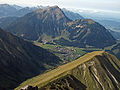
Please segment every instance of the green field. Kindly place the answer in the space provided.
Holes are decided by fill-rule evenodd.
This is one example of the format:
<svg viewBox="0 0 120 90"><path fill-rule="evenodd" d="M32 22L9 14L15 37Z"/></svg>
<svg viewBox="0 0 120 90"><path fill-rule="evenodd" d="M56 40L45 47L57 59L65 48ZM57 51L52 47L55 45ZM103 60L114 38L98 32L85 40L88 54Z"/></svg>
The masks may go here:
<svg viewBox="0 0 120 90"><path fill-rule="evenodd" d="M53 53L66 63L67 62L72 61L84 55L85 53L86 55L86 50L85 52L83 48L73 47L63 46L56 44L55 45L49 44L45 44L37 42L34 42L34 44L48 50Z"/></svg>

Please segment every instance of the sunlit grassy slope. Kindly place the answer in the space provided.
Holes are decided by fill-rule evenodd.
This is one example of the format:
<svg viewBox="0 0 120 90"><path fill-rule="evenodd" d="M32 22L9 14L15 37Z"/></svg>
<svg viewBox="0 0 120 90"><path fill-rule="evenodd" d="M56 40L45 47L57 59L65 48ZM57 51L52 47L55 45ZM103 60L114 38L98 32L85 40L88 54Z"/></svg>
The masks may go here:
<svg viewBox="0 0 120 90"><path fill-rule="evenodd" d="M103 51L96 51L94 52L88 53L76 60L58 67L58 68L55 69L40 75L26 81L19 85L16 89L17 90L28 85L36 86L36 84L39 88L39 90L67 90L87 90L119 90L120 88L120 62L115 56Z"/></svg>
<svg viewBox="0 0 120 90"><path fill-rule="evenodd" d="M72 69L73 69L83 63L87 61L92 60L90 59L97 55L102 55L103 51L94 51L96 52L89 53L72 62L69 63L61 66L47 73L45 73L41 75L28 80L24 82L17 88L16 89L16 90L20 89L20 88L25 86L28 85L32 85L33 86L38 85L39 87L39 88L54 80L58 78L66 75L70 73L68 72Z"/></svg>

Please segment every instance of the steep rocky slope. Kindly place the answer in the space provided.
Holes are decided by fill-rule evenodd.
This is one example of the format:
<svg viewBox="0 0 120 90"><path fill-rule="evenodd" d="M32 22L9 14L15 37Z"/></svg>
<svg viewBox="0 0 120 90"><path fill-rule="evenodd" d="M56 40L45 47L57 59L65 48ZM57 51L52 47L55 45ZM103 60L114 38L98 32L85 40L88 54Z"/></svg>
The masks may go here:
<svg viewBox="0 0 120 90"><path fill-rule="evenodd" d="M114 56L106 52L102 51L94 51L96 52L89 53L85 55L74 61L59 67L47 73L45 73L41 75L28 80L24 82L17 88L15 89L17 90L20 88L25 86L28 85L38 86L40 90L51 90L55 89L60 90L98 90L119 90L120 88L120 61Z"/></svg>
<svg viewBox="0 0 120 90"><path fill-rule="evenodd" d="M24 40L17 37L11 34L0 29L0 90L7 90L15 88L18 84L31 77L38 75L51 67L53 67L60 63L61 60L53 54L44 49L41 48L36 46L29 42L25 41Z"/></svg>

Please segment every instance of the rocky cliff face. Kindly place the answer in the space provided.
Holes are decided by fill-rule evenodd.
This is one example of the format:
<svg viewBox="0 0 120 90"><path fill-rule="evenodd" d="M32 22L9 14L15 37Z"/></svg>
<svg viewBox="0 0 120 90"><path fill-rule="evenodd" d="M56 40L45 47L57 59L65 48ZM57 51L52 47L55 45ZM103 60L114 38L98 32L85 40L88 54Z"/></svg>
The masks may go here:
<svg viewBox="0 0 120 90"><path fill-rule="evenodd" d="M7 17L12 15L10 14L12 14L18 10L10 5L6 4L0 4L0 18L3 17Z"/></svg>

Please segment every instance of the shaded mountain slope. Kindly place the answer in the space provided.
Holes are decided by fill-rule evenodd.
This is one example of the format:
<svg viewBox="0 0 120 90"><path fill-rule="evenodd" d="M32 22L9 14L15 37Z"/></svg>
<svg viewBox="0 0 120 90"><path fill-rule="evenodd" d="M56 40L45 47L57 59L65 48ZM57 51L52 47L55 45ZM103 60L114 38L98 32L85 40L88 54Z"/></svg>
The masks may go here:
<svg viewBox="0 0 120 90"><path fill-rule="evenodd" d="M39 74L43 72L48 69L50 68L48 67L53 67L60 63L61 60L53 54L44 49L41 48L36 46L29 42L23 40L11 34L0 29L0 89L9 90L10 88L10 90L14 88L20 83L29 78Z"/></svg>
<svg viewBox="0 0 120 90"><path fill-rule="evenodd" d="M17 19L19 18L17 17L3 17L5 18L0 18L0 27L3 28L7 26L11 23Z"/></svg>
<svg viewBox="0 0 120 90"><path fill-rule="evenodd" d="M120 22L119 22L115 20L95 20L97 21L108 29L110 29L114 31L119 31L120 29Z"/></svg>
<svg viewBox="0 0 120 90"><path fill-rule="evenodd" d="M113 31L109 29L108 29L111 34L116 40L120 40L120 31Z"/></svg>
<svg viewBox="0 0 120 90"><path fill-rule="evenodd" d="M102 90L100 89L107 90L119 90L120 86L120 61L114 56L106 52L100 51L94 51L96 52L89 53L72 62L69 63L61 66L47 73L45 73L41 75L28 80L24 82L17 88L15 89L17 90L20 88L25 86L28 85L38 86L40 90L49 90L56 89L65 90L63 89L72 90L81 90L79 89L86 90L95 90L97 89ZM74 85L76 86L73 86Z"/></svg>
<svg viewBox="0 0 120 90"><path fill-rule="evenodd" d="M95 47L99 47L97 48L101 47L104 48L102 47L109 46L115 44L115 40L111 34L110 34L108 30L103 27L103 26L96 22L90 19L80 19L82 20L77 20L67 23L66 30L67 32L68 30L69 36L68 35L69 40L68 41L60 38L60 40L56 40L55 42L62 45L68 45L73 46L84 47L88 46ZM65 42L67 43L64 43Z"/></svg>

